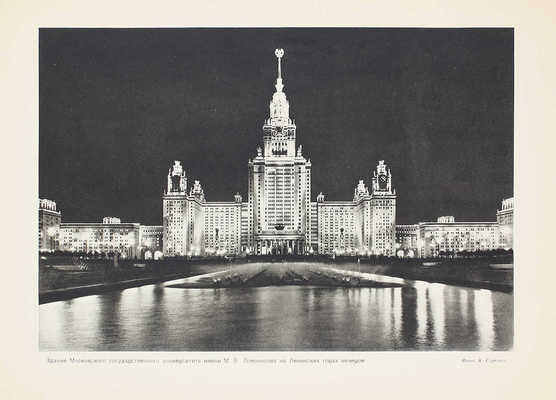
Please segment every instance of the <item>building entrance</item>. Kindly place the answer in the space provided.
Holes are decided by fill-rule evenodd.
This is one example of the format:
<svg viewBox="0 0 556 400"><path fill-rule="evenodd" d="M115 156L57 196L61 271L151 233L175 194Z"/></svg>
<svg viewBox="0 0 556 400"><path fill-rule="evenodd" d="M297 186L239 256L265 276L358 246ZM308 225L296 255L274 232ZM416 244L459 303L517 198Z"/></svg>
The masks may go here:
<svg viewBox="0 0 556 400"><path fill-rule="evenodd" d="M263 240L257 240L257 254L262 255L297 255L304 254L304 244L302 240L294 239L265 239Z"/></svg>

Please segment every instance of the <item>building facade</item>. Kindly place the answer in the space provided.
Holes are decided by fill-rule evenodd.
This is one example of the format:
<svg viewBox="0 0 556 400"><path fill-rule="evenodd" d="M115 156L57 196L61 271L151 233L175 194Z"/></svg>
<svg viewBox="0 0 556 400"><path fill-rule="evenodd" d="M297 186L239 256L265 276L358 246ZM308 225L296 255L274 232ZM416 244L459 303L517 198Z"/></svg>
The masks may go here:
<svg viewBox="0 0 556 400"><path fill-rule="evenodd" d="M418 253L418 248L419 224L412 224L408 225L396 225L396 255L399 257L416 257Z"/></svg>
<svg viewBox="0 0 556 400"><path fill-rule="evenodd" d="M442 255L456 255L463 252L474 252L513 248L513 198L503 199L501 210L497 210L497 222L456 222L454 216L444 216L438 217L436 222L423 222L411 225L396 225L396 239L397 257L436 257Z"/></svg>
<svg viewBox="0 0 556 400"><path fill-rule="evenodd" d="M168 174L167 183L167 188L163 196L163 255L168 256L199 256L205 254L205 221L204 216L206 203L203 188L197 179L188 192L187 178L184 169L179 161L175 161Z"/></svg>
<svg viewBox="0 0 556 400"><path fill-rule="evenodd" d="M354 216L354 203L350 201L326 201L317 201L317 221L318 243L316 250L321 254L351 254L355 252L358 246L356 235Z"/></svg>
<svg viewBox="0 0 556 400"><path fill-rule="evenodd" d="M38 245L39 251L53 251L59 249L59 232L61 221L61 212L56 207L56 202L48 199L39 199L39 210L38 233Z"/></svg>
<svg viewBox="0 0 556 400"><path fill-rule="evenodd" d="M187 215L187 179L180 161L175 161L168 174L167 181L167 187L163 197L163 253L170 256L187 254Z"/></svg>
<svg viewBox="0 0 556 400"><path fill-rule="evenodd" d="M124 258L140 258L140 223L62 223L60 226L60 250L73 252L100 253L118 253Z"/></svg>
<svg viewBox="0 0 556 400"><path fill-rule="evenodd" d="M454 222L423 222L418 224L418 238L417 240L419 257L437 257L443 254L450 254L454 255L463 252L473 252L499 249L499 227L497 222Z"/></svg>
<svg viewBox="0 0 556 400"><path fill-rule="evenodd" d="M318 241L318 253L323 254L354 254L371 255L394 256L396 248L396 193L392 186L392 174L382 159L371 175L371 191L365 184L364 180L360 180L354 191L353 200L348 202L330 201L325 201L322 193L317 197Z"/></svg>
<svg viewBox="0 0 556 400"><path fill-rule="evenodd" d="M205 253L208 255L240 254L242 251L242 199L240 195L236 194L233 202L206 202L204 208L204 237Z"/></svg>
<svg viewBox="0 0 556 400"><path fill-rule="evenodd" d="M247 201L243 202L240 195L236 194L233 202L210 202L205 200L198 180L187 196L187 178L180 161L175 161L168 174L166 191L163 196L163 231L164 255L169 256L228 254L284 255L289 254L377 254L391 256L395 254L395 226L396 194L392 187L392 176L384 161L380 161L370 177L370 192L363 181L359 182L352 201L324 201L324 195L319 195L316 202L311 202L311 161L304 157L301 145L297 144L295 121L290 116L290 107L284 89L281 64L284 53L282 49L276 49L277 75L274 94L269 104L269 113L262 127L262 146L257 147L256 154L248 163L248 186Z"/></svg>
<svg viewBox="0 0 556 400"><path fill-rule="evenodd" d="M140 246L141 258L146 259L159 259L162 257L163 243L163 226L152 226L140 225Z"/></svg>
<svg viewBox="0 0 556 400"><path fill-rule="evenodd" d="M513 223L514 205L514 201L513 196L512 198L504 199L502 202L500 210L497 210L497 221L499 225L500 229L500 244L502 248L509 249L513 249Z"/></svg>

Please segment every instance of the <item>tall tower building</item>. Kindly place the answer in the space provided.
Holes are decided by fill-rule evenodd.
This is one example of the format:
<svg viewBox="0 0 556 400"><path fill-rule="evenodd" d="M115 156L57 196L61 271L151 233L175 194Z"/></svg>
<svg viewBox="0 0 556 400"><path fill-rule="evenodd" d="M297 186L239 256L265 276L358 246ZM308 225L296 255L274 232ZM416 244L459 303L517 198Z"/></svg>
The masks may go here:
<svg viewBox="0 0 556 400"><path fill-rule="evenodd" d="M358 184L354 191L353 204L354 202L354 223L357 251L361 254L369 255L370 253L371 222L371 197L368 189L363 180L359 180Z"/></svg>
<svg viewBox="0 0 556 400"><path fill-rule="evenodd" d="M185 171L179 161L175 161L169 171L167 181L167 189L163 195L163 256L196 256L205 254L205 245L204 241L205 231L204 216L206 203L203 189L199 181L195 180L188 194L187 181Z"/></svg>
<svg viewBox="0 0 556 400"><path fill-rule="evenodd" d="M58 250L59 244L59 232L61 221L61 212L56 207L56 202L46 199L39 199L39 240L38 245L39 251L51 251Z"/></svg>
<svg viewBox="0 0 556 400"><path fill-rule="evenodd" d="M278 69L275 90L269 108L269 117L263 125L263 147L258 147L256 157L248 163L248 209L249 215L248 222L251 239L249 244L254 254L302 254L308 252L311 244L311 204L310 200L311 186L311 163L303 157L301 145L296 149L296 126L289 114L289 103L283 90L281 60L284 54L283 49L276 49L277 65Z"/></svg>
<svg viewBox="0 0 556 400"><path fill-rule="evenodd" d="M184 169L179 161L175 161L169 171L167 181L167 189L163 196L163 254L167 256L187 255L187 228L186 224L187 194L187 180Z"/></svg>
<svg viewBox="0 0 556 400"><path fill-rule="evenodd" d="M204 254L205 250L204 237L204 227L205 199L204 192L199 180L195 180L187 199L185 213L186 229L187 255L191 256L192 255L198 256Z"/></svg>
<svg viewBox="0 0 556 400"><path fill-rule="evenodd" d="M395 241L396 225L395 221L396 207L396 193L392 186L392 178L390 170L385 164L383 160L381 160L374 171L371 179L372 185L370 204L371 208L371 215L370 222L371 226L370 233L370 245L371 253L375 254L391 256L395 256Z"/></svg>

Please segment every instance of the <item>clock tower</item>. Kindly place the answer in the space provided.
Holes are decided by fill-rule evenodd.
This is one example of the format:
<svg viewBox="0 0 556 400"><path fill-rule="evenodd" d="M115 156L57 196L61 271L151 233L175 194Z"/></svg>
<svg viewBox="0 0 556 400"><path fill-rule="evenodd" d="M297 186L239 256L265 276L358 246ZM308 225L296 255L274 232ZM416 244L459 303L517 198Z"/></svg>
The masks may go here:
<svg viewBox="0 0 556 400"><path fill-rule="evenodd" d="M392 180L390 169L385 165L384 160L380 160L378 165L373 173L371 181L372 181L372 193L391 194L395 194L396 191L392 192L391 178Z"/></svg>
<svg viewBox="0 0 556 400"><path fill-rule="evenodd" d="M392 176L390 170L382 159L373 172L371 179L371 216L370 223L371 227L370 244L371 254L390 256L395 256L395 232L396 224L395 220L396 212L396 193L392 186Z"/></svg>

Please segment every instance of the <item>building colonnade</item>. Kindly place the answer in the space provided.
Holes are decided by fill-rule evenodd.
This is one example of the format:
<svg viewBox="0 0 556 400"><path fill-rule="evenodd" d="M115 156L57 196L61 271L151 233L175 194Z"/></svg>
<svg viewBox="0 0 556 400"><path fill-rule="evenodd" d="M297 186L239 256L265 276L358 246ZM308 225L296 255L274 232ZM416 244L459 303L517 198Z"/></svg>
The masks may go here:
<svg viewBox="0 0 556 400"><path fill-rule="evenodd" d="M304 243L304 239L260 239L256 241L255 250L255 254L260 255L285 255L290 254L299 255L306 254Z"/></svg>

